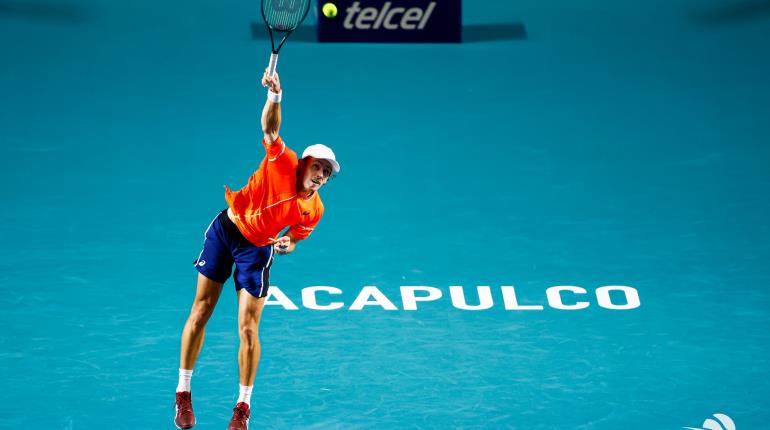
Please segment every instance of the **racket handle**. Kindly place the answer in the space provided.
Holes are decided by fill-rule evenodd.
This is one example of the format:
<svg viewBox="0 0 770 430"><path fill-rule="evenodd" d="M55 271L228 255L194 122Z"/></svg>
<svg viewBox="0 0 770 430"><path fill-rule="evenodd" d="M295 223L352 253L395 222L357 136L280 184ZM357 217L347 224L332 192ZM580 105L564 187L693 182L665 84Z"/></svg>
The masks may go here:
<svg viewBox="0 0 770 430"><path fill-rule="evenodd" d="M278 54L276 53L271 53L268 70L268 76L272 77L275 73L276 67L277 66Z"/></svg>

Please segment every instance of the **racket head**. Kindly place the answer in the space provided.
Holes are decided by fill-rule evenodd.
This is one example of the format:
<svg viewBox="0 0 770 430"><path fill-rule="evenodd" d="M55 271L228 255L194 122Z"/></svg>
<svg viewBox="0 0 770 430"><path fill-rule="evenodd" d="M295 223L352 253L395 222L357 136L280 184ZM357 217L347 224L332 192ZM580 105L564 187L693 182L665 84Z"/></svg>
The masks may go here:
<svg viewBox="0 0 770 430"><path fill-rule="evenodd" d="M261 7L262 16L269 30L285 33L290 33L300 26L309 12L311 0L261 0Z"/></svg>

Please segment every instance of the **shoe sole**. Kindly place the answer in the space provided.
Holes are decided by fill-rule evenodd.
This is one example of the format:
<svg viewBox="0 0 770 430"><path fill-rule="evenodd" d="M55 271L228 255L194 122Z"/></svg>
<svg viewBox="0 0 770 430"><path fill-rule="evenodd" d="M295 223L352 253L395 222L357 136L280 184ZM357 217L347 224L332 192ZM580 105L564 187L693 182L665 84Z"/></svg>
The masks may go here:
<svg viewBox="0 0 770 430"><path fill-rule="evenodd" d="M193 428L195 425L195 421L192 425L184 427L181 427L176 424L176 422L175 421L175 426L176 428L184 430Z"/></svg>
<svg viewBox="0 0 770 430"><path fill-rule="evenodd" d="M184 427L180 427L180 426L176 424L176 410L175 412L174 423L176 428L183 430L185 430L193 428L196 424L197 422L197 418L194 418L192 425Z"/></svg>

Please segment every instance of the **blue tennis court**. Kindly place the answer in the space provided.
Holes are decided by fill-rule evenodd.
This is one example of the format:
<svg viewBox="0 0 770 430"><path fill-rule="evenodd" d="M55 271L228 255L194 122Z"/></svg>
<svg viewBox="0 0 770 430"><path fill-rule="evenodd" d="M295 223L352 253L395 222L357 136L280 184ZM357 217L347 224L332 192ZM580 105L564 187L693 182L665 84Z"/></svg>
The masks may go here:
<svg viewBox="0 0 770 430"><path fill-rule="evenodd" d="M261 322L262 357L252 396L252 429L702 429L715 412L730 416L738 430L766 428L770 393L770 145L770 8L766 1L543 2L498 0L463 4L464 44L321 44L305 29L283 47L278 68L284 89L282 137L296 152L315 142L334 147L343 171L321 191L327 212L315 232L290 255L276 259L271 272L272 291ZM0 202L0 326L0 429L172 429L181 332L195 292L196 272L190 263L199 254L207 224L225 206L223 185L240 188L263 158L259 117L266 94L258 81L269 57L269 41L252 35L251 23L259 21L258 2L133 2L0 0ZM199 429L225 429L238 391L236 299L230 280L211 319L192 383ZM459 299L486 309L461 309Z"/></svg>

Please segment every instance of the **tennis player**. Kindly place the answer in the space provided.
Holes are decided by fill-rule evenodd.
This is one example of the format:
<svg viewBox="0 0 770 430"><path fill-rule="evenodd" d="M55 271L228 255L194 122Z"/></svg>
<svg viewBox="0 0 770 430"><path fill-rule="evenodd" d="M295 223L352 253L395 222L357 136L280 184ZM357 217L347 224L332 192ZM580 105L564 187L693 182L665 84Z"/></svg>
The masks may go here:
<svg viewBox="0 0 770 430"><path fill-rule="evenodd" d="M262 79L262 85L268 88L268 97L262 113L263 144L266 154L259 167L251 176L244 187L235 193L225 186L225 198L229 207L217 215L206 230L203 249L194 263L198 273L196 295L182 334L178 385L176 391L176 407L175 426L184 429L192 428L196 422L191 400L191 377L204 340L205 326L213 311L225 283L235 265L234 280L238 303L240 391L228 430L247 430L250 413L250 398L260 356L258 328L269 285L269 274L274 255L292 253L298 242L308 237L321 219L324 209L318 191L340 168L332 149L318 143L305 149L300 160L278 134L281 122L281 102L282 90L278 75L269 76L266 71Z"/></svg>

